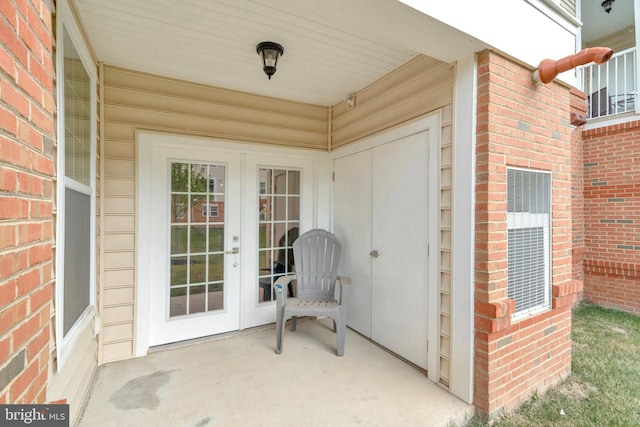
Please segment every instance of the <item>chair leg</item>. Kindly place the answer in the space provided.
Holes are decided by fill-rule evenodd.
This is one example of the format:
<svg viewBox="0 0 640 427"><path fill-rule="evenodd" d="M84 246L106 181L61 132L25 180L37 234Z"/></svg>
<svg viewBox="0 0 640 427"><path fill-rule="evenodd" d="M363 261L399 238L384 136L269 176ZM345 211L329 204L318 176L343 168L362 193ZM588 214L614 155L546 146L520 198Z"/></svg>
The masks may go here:
<svg viewBox="0 0 640 427"><path fill-rule="evenodd" d="M291 321L291 331L294 332L296 331L297 321L297 316L292 316Z"/></svg>
<svg viewBox="0 0 640 427"><path fill-rule="evenodd" d="M338 310L337 321L334 320L335 324L336 333L337 339L337 356L344 356L345 341L346 331L346 322L347 314L345 306L343 311L342 307Z"/></svg>
<svg viewBox="0 0 640 427"><path fill-rule="evenodd" d="M283 320L284 314L284 310L277 310L276 329L276 351L275 349L276 354L282 354L283 343L284 319Z"/></svg>

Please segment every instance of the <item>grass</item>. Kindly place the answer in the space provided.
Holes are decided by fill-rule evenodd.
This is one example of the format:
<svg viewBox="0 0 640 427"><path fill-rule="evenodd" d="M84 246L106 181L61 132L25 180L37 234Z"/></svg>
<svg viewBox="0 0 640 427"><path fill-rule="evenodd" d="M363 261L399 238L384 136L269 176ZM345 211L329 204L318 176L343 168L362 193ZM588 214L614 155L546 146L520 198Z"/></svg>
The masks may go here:
<svg viewBox="0 0 640 427"><path fill-rule="evenodd" d="M573 343L572 354L572 374L564 381L541 396L535 393L516 410L497 419L491 425L497 427L528 426L640 426L640 317L583 303L573 311L572 334ZM474 417L468 422L467 427L482 427L490 425L478 417Z"/></svg>

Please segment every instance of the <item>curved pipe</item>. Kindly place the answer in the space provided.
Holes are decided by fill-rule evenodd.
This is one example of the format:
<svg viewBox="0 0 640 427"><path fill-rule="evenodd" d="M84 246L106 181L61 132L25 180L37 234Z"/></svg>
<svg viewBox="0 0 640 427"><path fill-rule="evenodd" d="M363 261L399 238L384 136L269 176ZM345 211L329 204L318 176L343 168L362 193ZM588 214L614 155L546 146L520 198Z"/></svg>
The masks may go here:
<svg viewBox="0 0 640 427"><path fill-rule="evenodd" d="M613 53L612 49L605 47L591 47L583 50L573 55L568 56L556 61L549 59L545 59L540 63L538 68L533 73L532 79L536 83L549 83L559 74L579 66L594 62L597 64L604 64L612 57Z"/></svg>

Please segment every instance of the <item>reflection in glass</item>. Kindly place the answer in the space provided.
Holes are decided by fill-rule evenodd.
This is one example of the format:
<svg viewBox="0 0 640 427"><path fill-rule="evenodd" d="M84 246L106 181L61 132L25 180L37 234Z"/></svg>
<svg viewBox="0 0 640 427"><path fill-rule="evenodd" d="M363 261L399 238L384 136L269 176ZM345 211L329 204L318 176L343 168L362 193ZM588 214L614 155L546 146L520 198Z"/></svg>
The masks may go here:
<svg viewBox="0 0 640 427"><path fill-rule="evenodd" d="M208 281L223 281L224 265L224 254L215 254L213 255L209 255L208 272Z"/></svg>
<svg viewBox="0 0 640 427"><path fill-rule="evenodd" d="M171 166L171 192L186 192L188 188L189 182L189 168L187 164L179 163L173 163Z"/></svg>
<svg viewBox="0 0 640 427"><path fill-rule="evenodd" d="M190 227L190 253L201 253L206 252L206 247L207 229L206 225L202 224L203 225L195 225Z"/></svg>
<svg viewBox="0 0 640 427"><path fill-rule="evenodd" d="M287 196L273 196L273 219L276 221L285 221L287 218Z"/></svg>
<svg viewBox="0 0 640 427"><path fill-rule="evenodd" d="M287 194L287 171L283 170L273 170L273 176L272 174L273 184L273 194Z"/></svg>
<svg viewBox="0 0 640 427"><path fill-rule="evenodd" d="M287 195L300 195L300 171L288 171L288 188Z"/></svg>
<svg viewBox="0 0 640 427"><path fill-rule="evenodd" d="M273 283L278 277L293 271L293 256L292 245L299 234L300 208L300 190L301 172L296 170L274 169L261 168L258 172L259 178L258 214L259 218L259 237L258 260L259 265L258 280L258 302L273 301Z"/></svg>
<svg viewBox="0 0 640 427"><path fill-rule="evenodd" d="M63 39L64 53L64 89L63 94L65 102L64 121L65 126L64 147L64 168L66 177L90 187L91 173L91 80L70 36L64 27Z"/></svg>
<svg viewBox="0 0 640 427"><path fill-rule="evenodd" d="M176 162L171 165L171 211L170 246L171 250L170 269L170 316L180 316L209 311L223 309L224 269L224 198L225 166Z"/></svg>
<svg viewBox="0 0 640 427"><path fill-rule="evenodd" d="M190 287L189 292L189 313L193 313L204 312L206 308L205 306L206 302L205 300L206 294L206 285L200 286L194 286Z"/></svg>
<svg viewBox="0 0 640 427"><path fill-rule="evenodd" d="M215 226L209 225L208 229L209 231L209 243L208 252L217 252L224 251L224 229L223 225L219 225Z"/></svg>
<svg viewBox="0 0 640 427"><path fill-rule="evenodd" d="M192 193L206 193L208 190L208 166L200 164L191 164L190 191Z"/></svg>
<svg viewBox="0 0 640 427"><path fill-rule="evenodd" d="M208 297L207 295L208 303L208 311L216 310L220 310L224 308L224 300L223 283L214 283L208 285Z"/></svg>
<svg viewBox="0 0 640 427"><path fill-rule="evenodd" d="M188 248L187 244L188 240L188 230L187 226L179 225L173 225L171 228L171 254L184 254L187 252Z"/></svg>
<svg viewBox="0 0 640 427"><path fill-rule="evenodd" d="M188 220L188 197L185 195L175 194L171 196L171 223L186 223Z"/></svg>
<svg viewBox="0 0 640 427"><path fill-rule="evenodd" d="M188 257L184 256L179 257L171 257L170 274L170 286L187 284Z"/></svg>
<svg viewBox="0 0 640 427"><path fill-rule="evenodd" d="M287 216L288 220L293 220L298 221L300 218L300 198L298 197L289 197L288 200L288 208L287 206L288 212L287 210L288 215Z"/></svg>
<svg viewBox="0 0 640 427"><path fill-rule="evenodd" d="M201 223L207 221L208 208L207 197L206 195L196 195L194 196L190 196L190 217L189 219L191 223Z"/></svg>
<svg viewBox="0 0 640 427"><path fill-rule="evenodd" d="M190 265L189 284L202 283L206 281L206 255L193 256L193 254L190 258Z"/></svg>
<svg viewBox="0 0 640 427"><path fill-rule="evenodd" d="M186 299L187 287L180 287L178 288L172 288L170 292L170 316L178 316L187 314L187 308Z"/></svg>

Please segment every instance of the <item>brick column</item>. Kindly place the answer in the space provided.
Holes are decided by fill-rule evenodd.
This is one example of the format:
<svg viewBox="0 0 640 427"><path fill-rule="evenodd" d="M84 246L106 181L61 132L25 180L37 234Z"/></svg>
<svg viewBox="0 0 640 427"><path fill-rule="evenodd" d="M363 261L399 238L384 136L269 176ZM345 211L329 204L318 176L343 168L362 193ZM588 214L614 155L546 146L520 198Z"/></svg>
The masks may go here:
<svg viewBox="0 0 640 427"><path fill-rule="evenodd" d="M52 18L49 2L2 0L0 4L0 403L41 403L45 401L49 354L50 323L53 290L52 221L54 158L54 116L52 34Z"/></svg>
<svg viewBox="0 0 640 427"><path fill-rule="evenodd" d="M476 183L475 350L474 403L481 413L493 417L514 407L536 390L542 392L570 373L571 353L571 306L577 286L572 279L571 163L570 96L569 88L556 83L535 85L531 80L531 70L489 50L478 55L477 150ZM509 166L551 172L552 179L551 238L552 271L551 308L514 321L515 302L508 298L507 223L507 170Z"/></svg>

